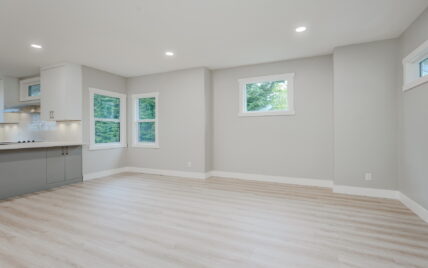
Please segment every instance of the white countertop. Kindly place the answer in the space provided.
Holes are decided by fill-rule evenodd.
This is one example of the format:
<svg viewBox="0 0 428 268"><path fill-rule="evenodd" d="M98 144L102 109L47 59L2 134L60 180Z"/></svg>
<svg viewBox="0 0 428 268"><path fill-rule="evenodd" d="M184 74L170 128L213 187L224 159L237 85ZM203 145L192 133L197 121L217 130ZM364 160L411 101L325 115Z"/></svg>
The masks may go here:
<svg viewBox="0 0 428 268"><path fill-rule="evenodd" d="M82 145L82 142L36 142L34 143L20 143L4 145L0 145L0 150L9 150L18 149L37 148L60 147L65 146L78 146Z"/></svg>

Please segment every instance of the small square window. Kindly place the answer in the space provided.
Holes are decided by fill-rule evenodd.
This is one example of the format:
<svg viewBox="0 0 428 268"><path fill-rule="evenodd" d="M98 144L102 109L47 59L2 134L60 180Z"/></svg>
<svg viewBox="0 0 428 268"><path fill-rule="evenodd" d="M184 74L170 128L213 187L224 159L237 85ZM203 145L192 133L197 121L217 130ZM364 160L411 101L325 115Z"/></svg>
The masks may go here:
<svg viewBox="0 0 428 268"><path fill-rule="evenodd" d="M276 75L244 79L240 80L240 109L239 116L258 116L281 115L289 115L294 114L293 103L293 80L294 74L284 74L280 75Z"/></svg>
<svg viewBox="0 0 428 268"><path fill-rule="evenodd" d="M32 84L34 85L29 85L28 88L28 96L32 97L36 97L40 96L40 84Z"/></svg>

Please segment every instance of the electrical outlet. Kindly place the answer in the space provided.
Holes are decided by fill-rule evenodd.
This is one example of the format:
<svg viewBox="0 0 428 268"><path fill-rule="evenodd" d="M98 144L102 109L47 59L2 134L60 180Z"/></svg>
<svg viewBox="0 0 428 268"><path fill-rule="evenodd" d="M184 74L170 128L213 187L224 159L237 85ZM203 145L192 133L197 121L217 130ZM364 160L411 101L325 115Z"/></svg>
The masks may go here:
<svg viewBox="0 0 428 268"><path fill-rule="evenodd" d="M365 177L364 177L366 181L371 181L372 179L372 173L365 173Z"/></svg>
<svg viewBox="0 0 428 268"><path fill-rule="evenodd" d="M190 161L187 162L187 167L190 167L188 168L192 167L192 162Z"/></svg>

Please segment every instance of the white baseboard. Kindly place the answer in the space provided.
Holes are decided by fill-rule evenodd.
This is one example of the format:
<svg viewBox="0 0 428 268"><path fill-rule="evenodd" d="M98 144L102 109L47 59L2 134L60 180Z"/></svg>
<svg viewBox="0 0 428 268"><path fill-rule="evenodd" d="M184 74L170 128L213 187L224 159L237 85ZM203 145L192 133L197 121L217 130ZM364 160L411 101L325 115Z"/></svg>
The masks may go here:
<svg viewBox="0 0 428 268"><path fill-rule="evenodd" d="M333 188L333 192L335 193L339 193L351 195L355 195L371 197L384 198L395 199L399 199L399 192L394 190L378 189L373 188L357 187L352 186L334 185Z"/></svg>
<svg viewBox="0 0 428 268"><path fill-rule="evenodd" d="M416 202L408 197L404 194L400 192L400 200L405 206L411 210L422 219L426 222L428 223L428 210L426 209Z"/></svg>
<svg viewBox="0 0 428 268"><path fill-rule="evenodd" d="M151 169L147 168L131 167L127 167L127 172L143 173L147 174L151 174L167 176L178 177L189 178L202 179L206 179L208 173L200 172L189 172L185 171L169 170Z"/></svg>
<svg viewBox="0 0 428 268"><path fill-rule="evenodd" d="M230 172L216 171L212 171L207 173L207 177L212 177L233 178L247 180L261 181L266 182L273 182L291 184L298 185L311 186L324 187L331 188L333 184L333 181L329 180L316 179L300 178L284 177L280 176L264 175L258 174L240 173Z"/></svg>
<svg viewBox="0 0 428 268"><path fill-rule="evenodd" d="M126 172L128 171L128 168L126 167L122 167L124 168L120 168L107 170L96 172L85 174L83 176L83 181L86 181L94 179L101 178Z"/></svg>
<svg viewBox="0 0 428 268"><path fill-rule="evenodd" d="M338 185L334 185L333 181L329 180L298 178L276 176L256 174L215 171L211 171L206 173L202 172L192 172L172 170L166 170L131 167L124 167L122 168L114 169L86 174L82 177L84 181L105 177L121 173L129 172L151 174L175 177L202 179L213 177L232 178L246 180L250 180L266 182L273 182L298 185L332 188L333 192L351 195L365 196L369 197L386 198L399 200L407 207L425 221L428 222L428 210L399 191L380 189Z"/></svg>

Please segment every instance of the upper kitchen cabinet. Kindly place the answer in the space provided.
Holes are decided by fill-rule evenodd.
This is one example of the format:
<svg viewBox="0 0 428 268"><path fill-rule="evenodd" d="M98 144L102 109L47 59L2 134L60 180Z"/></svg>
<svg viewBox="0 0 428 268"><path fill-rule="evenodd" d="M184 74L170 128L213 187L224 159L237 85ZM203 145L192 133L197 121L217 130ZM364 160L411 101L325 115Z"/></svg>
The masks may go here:
<svg viewBox="0 0 428 268"><path fill-rule="evenodd" d="M76 64L64 63L41 68L41 86L42 90L41 95L41 119L45 121L63 121L82 120L82 73L81 66Z"/></svg>

